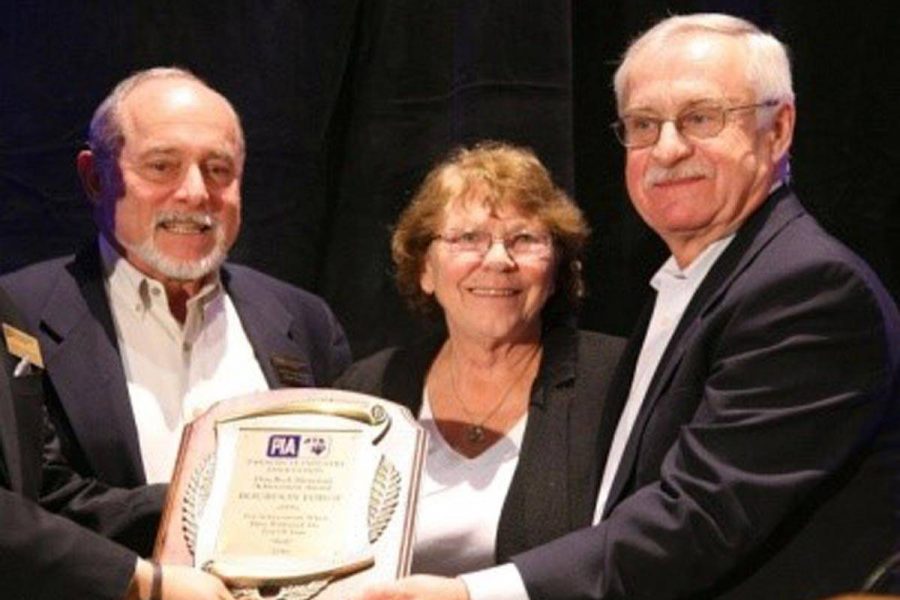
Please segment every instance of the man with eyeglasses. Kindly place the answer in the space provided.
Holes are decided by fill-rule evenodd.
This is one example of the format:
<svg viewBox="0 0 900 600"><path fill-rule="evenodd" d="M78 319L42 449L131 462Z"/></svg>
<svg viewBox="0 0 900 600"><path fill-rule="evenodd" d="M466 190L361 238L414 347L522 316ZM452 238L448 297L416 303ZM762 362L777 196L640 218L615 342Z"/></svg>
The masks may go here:
<svg viewBox="0 0 900 600"><path fill-rule="evenodd" d="M418 576L366 592L365 600L405 599L508 600L741 598L819 598L856 589L900 544L900 319L893 301L868 266L823 230L802 206L788 185L788 153L794 129L795 112L787 52L776 39L743 20L720 14L666 18L632 44L614 78L620 118L613 128L626 149L626 183L636 211L666 243L672 255L650 281L656 293L629 345L605 408L599 445L606 455L593 526L513 557L510 564L452 579Z"/></svg>

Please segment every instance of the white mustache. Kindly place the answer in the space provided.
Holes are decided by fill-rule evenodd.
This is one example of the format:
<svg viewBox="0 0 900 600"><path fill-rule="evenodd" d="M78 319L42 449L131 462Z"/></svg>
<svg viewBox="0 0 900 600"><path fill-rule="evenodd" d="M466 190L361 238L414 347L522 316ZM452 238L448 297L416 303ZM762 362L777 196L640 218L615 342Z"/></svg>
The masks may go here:
<svg viewBox="0 0 900 600"><path fill-rule="evenodd" d="M675 180L701 177L704 178L709 178L713 176L713 169L707 165L695 164L684 164L669 168L653 166L646 172L643 179L645 186L651 186Z"/></svg>

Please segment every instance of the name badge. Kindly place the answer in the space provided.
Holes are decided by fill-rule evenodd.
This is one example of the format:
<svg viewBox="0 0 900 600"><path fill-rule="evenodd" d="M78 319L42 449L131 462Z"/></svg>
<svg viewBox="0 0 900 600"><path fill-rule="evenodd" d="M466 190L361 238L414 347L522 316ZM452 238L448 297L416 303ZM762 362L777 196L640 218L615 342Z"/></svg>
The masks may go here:
<svg viewBox="0 0 900 600"><path fill-rule="evenodd" d="M33 365L40 368L44 367L43 361L38 340L34 337L11 325L3 322L2 329L7 349L9 353L21 359L26 360Z"/></svg>

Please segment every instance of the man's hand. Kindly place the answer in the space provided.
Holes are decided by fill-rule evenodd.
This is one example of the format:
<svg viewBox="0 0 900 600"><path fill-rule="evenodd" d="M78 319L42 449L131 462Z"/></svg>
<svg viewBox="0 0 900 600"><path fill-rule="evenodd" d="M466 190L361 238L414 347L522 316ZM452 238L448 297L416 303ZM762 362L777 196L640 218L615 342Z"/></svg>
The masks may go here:
<svg viewBox="0 0 900 600"><path fill-rule="evenodd" d="M166 565L156 568L161 568L161 600L235 600L224 584L216 577L191 567L171 565ZM153 564L143 559L137 559L134 576L126 596L126 600L145 600L151 597L153 584L154 570Z"/></svg>
<svg viewBox="0 0 900 600"><path fill-rule="evenodd" d="M469 600L467 588L461 579L440 577L428 575L414 575L394 582L372 585L351 600Z"/></svg>

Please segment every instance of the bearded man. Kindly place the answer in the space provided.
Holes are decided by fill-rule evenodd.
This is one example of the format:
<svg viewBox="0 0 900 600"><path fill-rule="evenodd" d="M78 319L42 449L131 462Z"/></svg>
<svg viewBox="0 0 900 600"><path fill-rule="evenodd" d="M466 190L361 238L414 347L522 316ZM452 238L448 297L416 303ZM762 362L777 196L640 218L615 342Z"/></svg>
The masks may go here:
<svg viewBox="0 0 900 600"><path fill-rule="evenodd" d="M257 271L224 262L240 228L241 182L246 151L239 117L229 101L187 70L158 67L137 73L119 83L97 109L90 124L89 147L77 156L77 166L99 230L98 239L76 255L43 262L2 278L2 285L22 309L30 329L39 333L49 391L48 408L62 440L64 455L80 473L123 488L170 480L184 424L221 398L285 386L325 386L341 372L351 358L342 326L322 299Z"/></svg>

